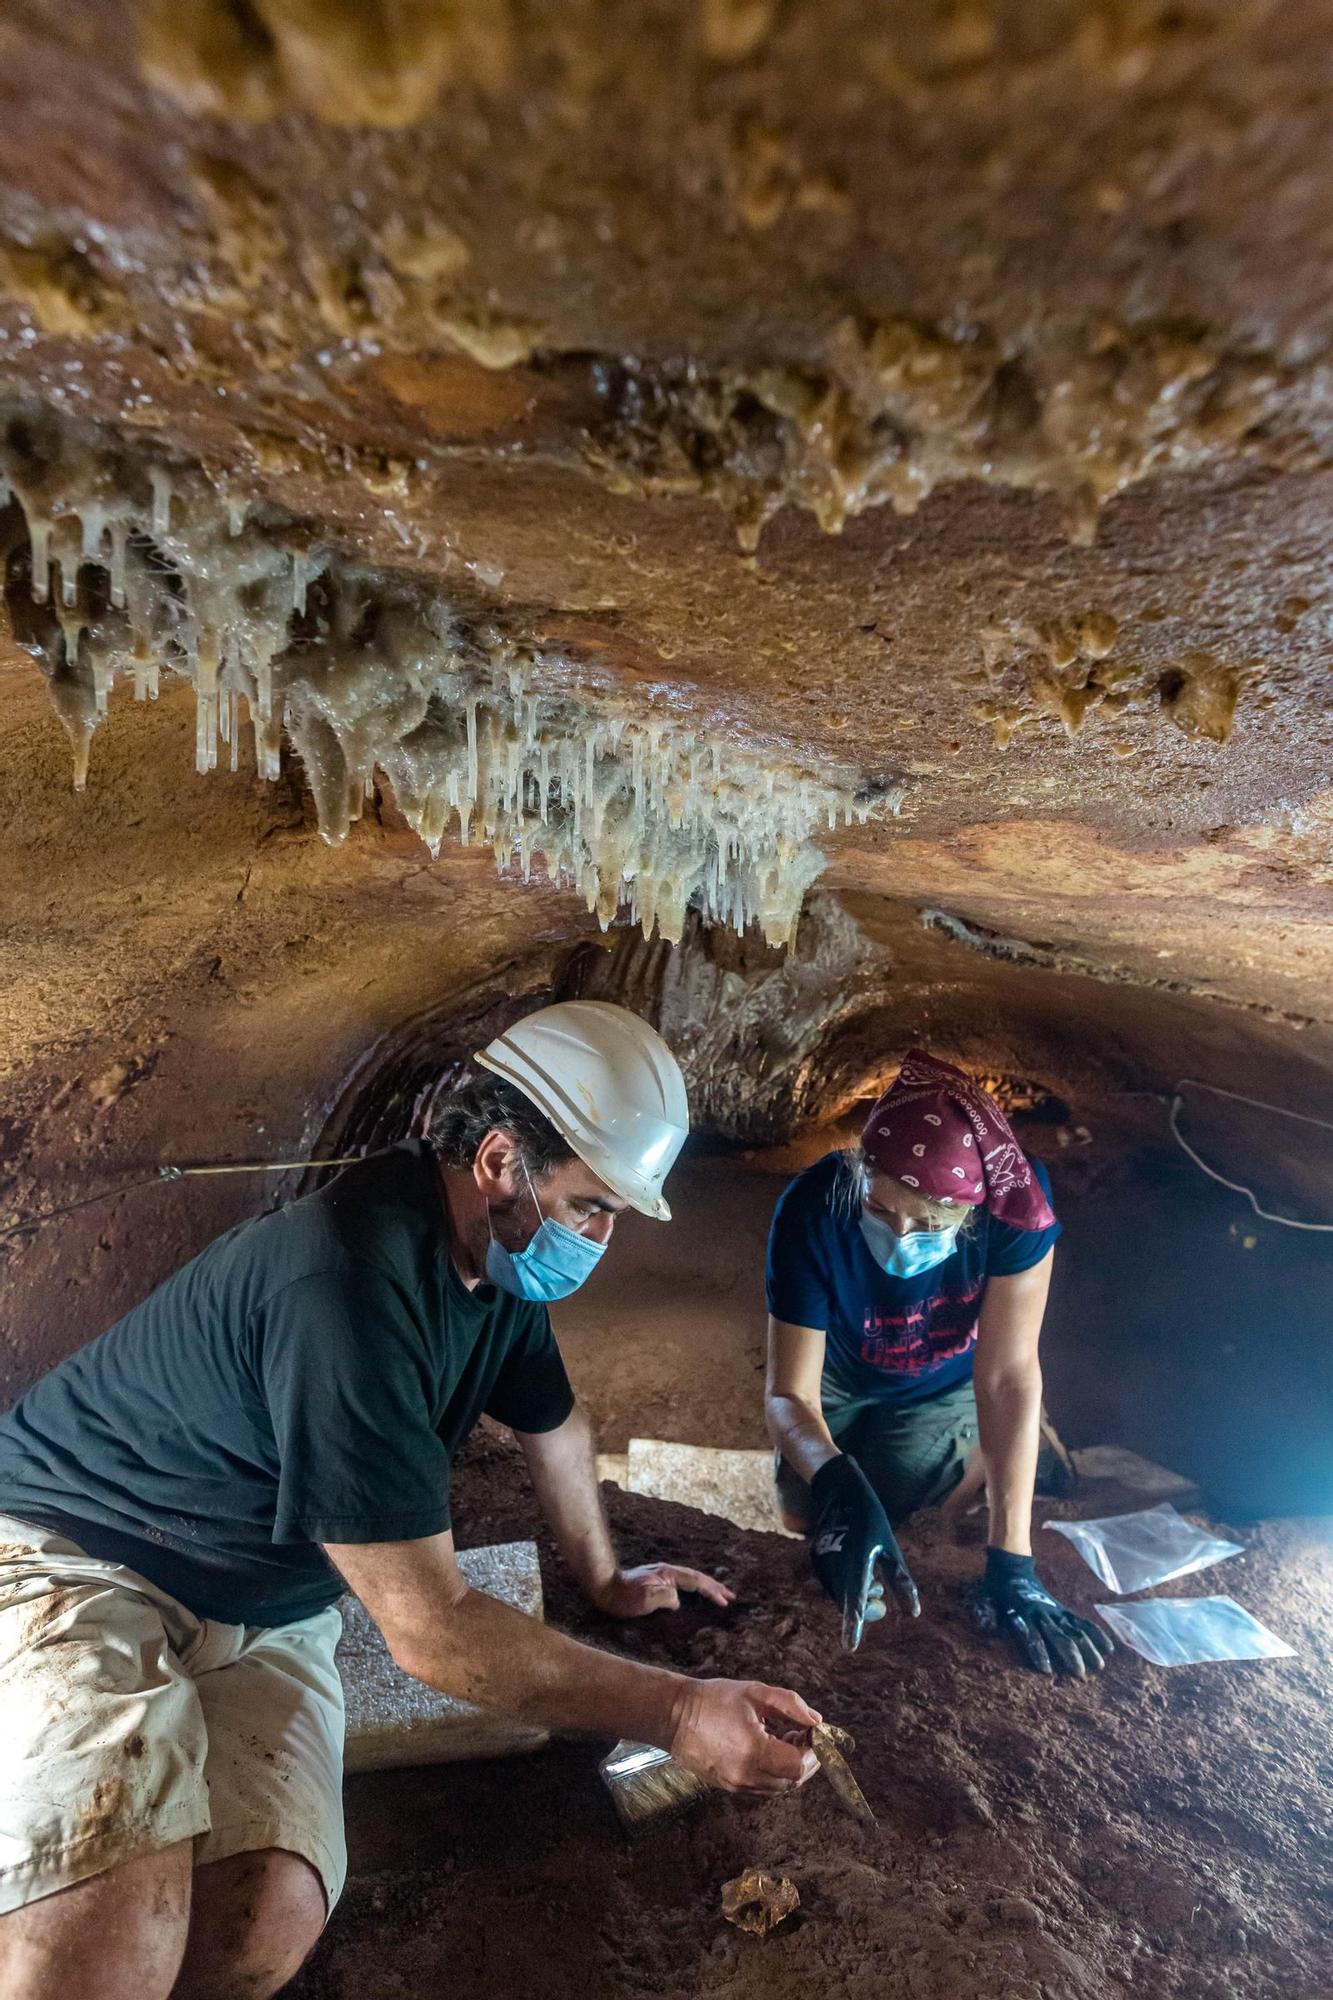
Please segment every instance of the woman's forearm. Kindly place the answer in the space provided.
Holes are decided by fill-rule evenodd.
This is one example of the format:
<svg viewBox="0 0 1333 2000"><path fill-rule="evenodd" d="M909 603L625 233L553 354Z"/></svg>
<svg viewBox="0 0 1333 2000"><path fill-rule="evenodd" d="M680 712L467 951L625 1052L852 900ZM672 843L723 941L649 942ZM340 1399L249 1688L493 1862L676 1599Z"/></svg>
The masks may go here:
<svg viewBox="0 0 1333 2000"><path fill-rule="evenodd" d="M808 1483L823 1464L840 1454L819 1407L792 1395L771 1393L766 1397L765 1412L769 1433L786 1462Z"/></svg>
<svg viewBox="0 0 1333 2000"><path fill-rule="evenodd" d="M1042 1380L1039 1368L993 1375L978 1372L975 1377L980 1443L985 1466L989 1509L989 1544L1016 1554L1031 1555L1031 1515L1040 1437Z"/></svg>

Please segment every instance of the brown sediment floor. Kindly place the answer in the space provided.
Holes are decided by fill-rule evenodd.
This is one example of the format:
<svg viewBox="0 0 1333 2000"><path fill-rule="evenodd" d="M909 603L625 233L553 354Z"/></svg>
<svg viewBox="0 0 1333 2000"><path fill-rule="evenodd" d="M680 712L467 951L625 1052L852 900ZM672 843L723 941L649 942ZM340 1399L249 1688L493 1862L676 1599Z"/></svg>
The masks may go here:
<svg viewBox="0 0 1333 2000"><path fill-rule="evenodd" d="M816 1996L912 1996L912 2000L1101 2000L1127 1993L1193 2000L1324 2000L1333 1988L1333 1915L1327 1866L1333 1827L1326 1726L1333 1689L1333 1548L1316 1523L1288 1521L1246 1532L1246 1556L1174 1587L1182 1595L1232 1592L1298 1649L1293 1660L1161 1670L1121 1651L1105 1675L1082 1684L1039 1682L969 1631L964 1593L977 1567L980 1529L916 1522L905 1539L925 1605L919 1624L873 1633L856 1657L839 1654L835 1620L794 1545L662 1502L612 1494L614 1527L628 1558L668 1553L723 1574L740 1592L734 1611L690 1608L643 1627L615 1628L584 1613L549 1549L542 1553L551 1617L585 1637L683 1668L791 1683L857 1737L853 1766L881 1822L871 1835L846 1818L821 1780L775 1804L716 1799L629 1842L596 1780L594 1746L563 1746L532 1760L361 1780L348 1788L352 1882L314 1959L290 1991L299 2000L414 2000L452 1991L508 1996ZM498 1539L528 1529L531 1507L510 1445L488 1436L474 1441L457 1480L460 1540ZM765 1941L735 1932L721 1917L721 1884L753 1864L790 1877L801 1892L801 1915ZM1089 1571L1055 1536L1041 1536L1042 1561L1054 1586L1085 1611L1100 1593Z"/></svg>

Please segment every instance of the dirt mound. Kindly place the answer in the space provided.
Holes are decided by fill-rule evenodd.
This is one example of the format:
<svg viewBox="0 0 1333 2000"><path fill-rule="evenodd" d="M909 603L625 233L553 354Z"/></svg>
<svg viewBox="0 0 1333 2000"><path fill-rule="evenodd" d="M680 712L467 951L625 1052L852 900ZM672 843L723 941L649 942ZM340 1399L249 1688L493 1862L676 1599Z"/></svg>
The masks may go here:
<svg viewBox="0 0 1333 2000"><path fill-rule="evenodd" d="M1327 1864L1333 1827L1326 1726L1333 1689L1333 1549L1308 1523L1265 1525L1224 1574L1186 1580L1180 1593L1232 1590L1299 1649L1292 1661L1160 1671L1121 1651L1105 1676L1080 1685L1040 1683L970 1633L964 1601L979 1551L935 1521L912 1526L907 1548L926 1605L919 1625L873 1634L853 1659L838 1654L835 1618L807 1575L801 1548L682 1508L608 1491L618 1542L627 1560L668 1553L712 1569L740 1592L730 1614L699 1608L618 1630L583 1610L552 1551L542 1548L550 1617L584 1637L682 1668L791 1683L856 1736L855 1770L881 1821L878 1835L861 1832L818 1779L793 1799L765 1805L718 1798L630 1843L599 1788L591 1746L563 1746L535 1760L362 1780L348 1789L353 1882L312 1964L291 1990L303 2000L409 2000L449 1992L584 2000L601 1994L875 2000L890 1994L926 2000L1098 2000L1120 1993L1209 2000L1326 2000L1333 1991L1333 1920ZM479 1437L457 1473L456 1520L464 1544L532 1531L530 1501L508 1445ZM753 1864L794 1879L801 1912L765 1941L736 1932L721 1918L720 1885ZM1100 1594L1090 1575L1058 1537L1040 1536L1041 1562L1054 1587L1083 1609Z"/></svg>

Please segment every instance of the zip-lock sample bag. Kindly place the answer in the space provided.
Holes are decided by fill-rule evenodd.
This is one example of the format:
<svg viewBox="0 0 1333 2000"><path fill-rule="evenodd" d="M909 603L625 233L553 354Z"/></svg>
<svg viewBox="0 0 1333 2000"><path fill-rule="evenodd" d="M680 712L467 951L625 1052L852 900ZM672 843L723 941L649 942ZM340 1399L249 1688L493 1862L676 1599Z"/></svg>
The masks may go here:
<svg viewBox="0 0 1333 2000"><path fill-rule="evenodd" d="M1242 1545L1218 1538L1182 1517L1169 1502L1124 1515L1077 1521L1048 1521L1046 1526L1067 1537L1106 1586L1121 1595L1150 1588L1205 1568L1221 1560L1244 1552Z"/></svg>
<svg viewBox="0 0 1333 2000"><path fill-rule="evenodd" d="M1294 1657L1294 1650L1229 1597L1217 1596L1178 1600L1147 1600L1123 1605L1098 1605L1094 1607L1117 1639L1160 1667L1220 1661Z"/></svg>

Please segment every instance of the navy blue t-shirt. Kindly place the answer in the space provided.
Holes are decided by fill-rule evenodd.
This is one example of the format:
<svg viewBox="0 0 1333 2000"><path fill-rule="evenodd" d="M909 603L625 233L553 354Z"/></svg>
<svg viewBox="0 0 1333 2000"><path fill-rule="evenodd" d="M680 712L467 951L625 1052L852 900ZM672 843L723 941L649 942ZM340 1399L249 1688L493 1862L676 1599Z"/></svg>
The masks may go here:
<svg viewBox="0 0 1333 2000"><path fill-rule="evenodd" d="M982 1208L962 1231L950 1256L932 1269L908 1280L889 1275L876 1263L860 1229L860 1203L850 1191L842 1156L833 1152L791 1182L778 1202L770 1232L766 1274L768 1311L780 1321L826 1331L824 1384L842 1394L910 1405L970 1380L982 1297L988 1277L1015 1275L1041 1262L1061 1232L1059 1222L1044 1230L1026 1231L998 1222ZM1035 1160L1029 1162L1049 1201L1051 1185L1045 1168Z"/></svg>

